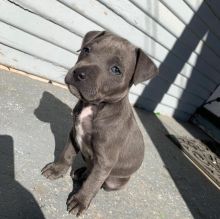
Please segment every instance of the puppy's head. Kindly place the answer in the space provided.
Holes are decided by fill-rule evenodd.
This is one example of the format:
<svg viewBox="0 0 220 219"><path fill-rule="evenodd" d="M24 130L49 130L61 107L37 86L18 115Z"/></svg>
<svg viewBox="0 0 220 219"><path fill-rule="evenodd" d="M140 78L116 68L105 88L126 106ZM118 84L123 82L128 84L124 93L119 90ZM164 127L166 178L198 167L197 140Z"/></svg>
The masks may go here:
<svg viewBox="0 0 220 219"><path fill-rule="evenodd" d="M140 49L136 47L126 40L109 32L92 31L87 33L84 37L77 62L73 68L71 68L65 78L65 82L68 86L70 92L79 98L87 102L95 103L106 102L114 102L118 101L127 95L130 87L132 84L136 84L149 79L158 73L157 68L147 55Z"/></svg>

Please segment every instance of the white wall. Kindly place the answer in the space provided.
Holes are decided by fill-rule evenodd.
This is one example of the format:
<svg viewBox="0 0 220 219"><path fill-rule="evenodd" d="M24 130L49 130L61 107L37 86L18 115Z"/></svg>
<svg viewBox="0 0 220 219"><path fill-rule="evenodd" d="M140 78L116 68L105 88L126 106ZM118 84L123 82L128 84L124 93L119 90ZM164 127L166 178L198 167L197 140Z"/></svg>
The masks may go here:
<svg viewBox="0 0 220 219"><path fill-rule="evenodd" d="M160 75L154 79L131 88L130 99L132 103L136 102L138 106L163 114L172 115L182 119L187 119L203 101L207 99L220 80L220 46L219 42L220 36L219 19L216 19L220 8L215 1L209 1L209 5L201 0L118 0L41 0L37 1L29 0L0 0L0 63L34 74L57 81L62 82L68 68L72 66L78 57L76 52L80 47L81 40L85 33L91 30L101 30L106 29L125 37L137 46L142 48L154 61L160 69Z"/></svg>

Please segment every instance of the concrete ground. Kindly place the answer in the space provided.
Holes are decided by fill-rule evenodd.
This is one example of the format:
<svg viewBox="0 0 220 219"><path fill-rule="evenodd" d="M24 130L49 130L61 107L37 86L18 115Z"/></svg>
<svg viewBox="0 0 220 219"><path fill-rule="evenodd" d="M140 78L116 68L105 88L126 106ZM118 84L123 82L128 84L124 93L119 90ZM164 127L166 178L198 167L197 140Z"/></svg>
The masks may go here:
<svg viewBox="0 0 220 219"><path fill-rule="evenodd" d="M40 171L43 166L54 159L62 148L64 144L71 125L71 109L77 100L65 89L25 77L17 74L1 71L0 76L0 219L15 219L68 219L76 217L67 213L66 208L66 199L72 188L72 182L69 174L56 181L50 181L40 175ZM197 169L165 135L167 133L197 137L208 138L203 132L187 123L181 123L171 118L163 116L155 116L154 114L135 109L137 120L143 133L146 145L145 158L142 166L132 178L125 189L117 192L106 192L101 189L82 218L95 219L122 219L144 219L165 218L170 219L199 218L220 218L220 191L203 176Z"/></svg>

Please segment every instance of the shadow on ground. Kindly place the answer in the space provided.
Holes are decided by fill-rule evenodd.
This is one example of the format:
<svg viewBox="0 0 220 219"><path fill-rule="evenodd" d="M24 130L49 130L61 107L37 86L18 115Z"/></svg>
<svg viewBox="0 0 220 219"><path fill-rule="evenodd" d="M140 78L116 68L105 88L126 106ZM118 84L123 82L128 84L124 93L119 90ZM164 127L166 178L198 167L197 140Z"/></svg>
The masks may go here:
<svg viewBox="0 0 220 219"><path fill-rule="evenodd" d="M0 135L0 218L3 219L9 218L10 219L14 218L19 219L31 218L32 219L44 219L44 216L41 210L33 196L30 192L23 187L20 183L15 180L14 165L14 154L13 149L14 145L12 137L8 135Z"/></svg>
<svg viewBox="0 0 220 219"><path fill-rule="evenodd" d="M34 114L39 120L50 124L51 132L53 133L55 141L54 157L54 161L58 161L59 155L65 146L69 133L73 125L73 121L71 113L72 113L72 109L66 104L64 103L52 94L46 91L44 91L40 101L40 103L37 109L35 109ZM80 152L73 163L73 171L85 165L83 161Z"/></svg>
<svg viewBox="0 0 220 219"><path fill-rule="evenodd" d="M140 109L135 109L146 131L150 137L154 145L159 153L162 160L171 177L174 182L176 187L181 195L192 215L194 219L209 218L219 218L220 214L220 193L218 189L195 167L182 153L165 135L169 133L160 120L154 114L150 114L150 116ZM193 137L199 137L189 129L189 132L196 135ZM187 129L187 126L183 127Z"/></svg>
<svg viewBox="0 0 220 219"><path fill-rule="evenodd" d="M57 160L59 156L60 153L64 147L70 130L72 126L72 117L71 115L72 109L67 105L61 101L56 97L52 94L46 91L44 91L40 103L37 109L35 109L34 114L39 120L50 124L51 132L53 133L55 141L55 145L54 156L55 160Z"/></svg>
<svg viewBox="0 0 220 219"><path fill-rule="evenodd" d="M202 174L198 170L180 151L165 135L169 133L168 132L160 120L153 114L149 117L145 112L139 109L136 109L138 115L145 129L159 153L165 165L165 166L174 182L176 187L181 195L194 218L198 219L205 218L218 218L220 214L219 204L220 206L220 194L217 188ZM55 159L57 159L58 155L64 146L66 141L67 136L72 126L71 110L70 107L48 92L44 92L39 105L34 113L38 119L44 122L49 123L55 139ZM190 130L189 130L193 134L197 135Z"/></svg>
<svg viewBox="0 0 220 219"><path fill-rule="evenodd" d="M40 103L37 109L35 109L34 113L37 118L42 121L50 124L50 127L52 132L54 136L55 142L54 157L54 161L58 161L59 155L64 148L70 131L73 125L73 120L71 115L72 109L67 105L61 101L56 97L52 94L46 91L45 91L40 101ZM74 171L85 165L82 158L81 154L79 153L74 161L72 165L72 169L69 175L73 175ZM69 194L68 198L73 194L79 189L81 185L77 183L73 180L73 189L71 193Z"/></svg>
<svg viewBox="0 0 220 219"><path fill-rule="evenodd" d="M187 83L182 92L181 98L177 99L178 105L175 107L173 116L177 118L188 119L192 114L210 95L215 89L220 79L220 70L219 59L220 55L219 36L219 21L217 21L218 14L220 7L219 1L203 1L201 5L195 13L188 25L187 24L180 37L177 38L175 44L159 67L160 77L153 78L145 88L135 105L149 110L154 111L161 102L164 96L175 81L176 77L182 70L184 66L196 49L201 40L205 43L202 47L191 73L190 78L187 78ZM169 133L157 116L146 117L142 111L137 109L137 113L143 125L160 155L178 190L194 218L198 219L205 218L220 218L220 191L201 173L197 169L179 150L165 135ZM197 134L192 132L186 125L184 128L188 130L194 137L198 137ZM147 99L151 99L155 100L147 106Z"/></svg>

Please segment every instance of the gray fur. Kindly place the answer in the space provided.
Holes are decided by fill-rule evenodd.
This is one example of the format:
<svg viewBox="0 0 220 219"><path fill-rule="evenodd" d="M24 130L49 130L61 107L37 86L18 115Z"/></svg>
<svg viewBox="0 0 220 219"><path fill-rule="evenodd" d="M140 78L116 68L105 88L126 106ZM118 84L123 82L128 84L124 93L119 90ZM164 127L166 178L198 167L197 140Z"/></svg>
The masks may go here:
<svg viewBox="0 0 220 219"><path fill-rule="evenodd" d="M144 152L144 144L142 135L135 120L131 106L128 99L128 93L131 85L139 83L152 77L157 74L157 69L151 60L143 53L141 49L137 48L125 39L108 32L90 31L84 38L78 60L74 67L70 70L66 76L65 81L71 93L80 99L73 111L73 127L66 145L57 162L49 164L42 169L42 174L48 178L53 179L61 177L68 169L71 165L77 153L81 151L88 168L84 171L78 171L79 175L75 174L75 179L81 180L81 188L67 200L68 210L72 213L79 215L88 207L92 199L101 187L107 191L122 189L129 180L131 176L140 166L143 160ZM120 70L120 73L111 71L113 66L117 66ZM84 135L79 137L79 129ZM87 111L92 113L87 116ZM86 118L82 118L84 112Z"/></svg>

